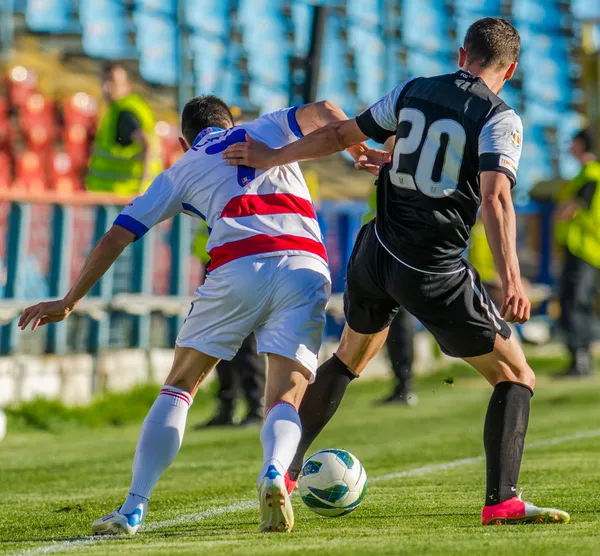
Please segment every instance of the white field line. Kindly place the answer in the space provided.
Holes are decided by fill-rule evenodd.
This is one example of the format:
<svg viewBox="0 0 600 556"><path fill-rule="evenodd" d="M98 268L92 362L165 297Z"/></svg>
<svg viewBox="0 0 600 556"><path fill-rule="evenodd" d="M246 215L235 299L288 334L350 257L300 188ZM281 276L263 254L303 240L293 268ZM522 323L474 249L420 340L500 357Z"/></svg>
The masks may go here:
<svg viewBox="0 0 600 556"><path fill-rule="evenodd" d="M485 461L485 455L475 457L460 459L444 463L430 465L405 471L398 472L382 475L369 480L369 482L375 482L425 475L431 473L452 469ZM586 431L564 436L537 441L526 444L526 449L538 448L551 446L582 439L600 437L600 429Z"/></svg>
<svg viewBox="0 0 600 556"><path fill-rule="evenodd" d="M197 522L217 516L256 508L259 504L254 500L248 500L237 503L213 508L194 514L183 515L177 518L149 523L143 526L143 530L148 531L164 529L179 525ZM485 456L476 456L478 457L464 458L442 463L429 465L400 472L387 474L369 479L370 483L410 477L420 476L461 467L485 461ZM15 553L8 556L31 556L52 553L62 551L70 551L105 541L114 539L114 537L86 537L78 539L54 542L47 545ZM569 442L584 439L600 437L600 429L596 429L529 443L525 448L532 449L558 445Z"/></svg>

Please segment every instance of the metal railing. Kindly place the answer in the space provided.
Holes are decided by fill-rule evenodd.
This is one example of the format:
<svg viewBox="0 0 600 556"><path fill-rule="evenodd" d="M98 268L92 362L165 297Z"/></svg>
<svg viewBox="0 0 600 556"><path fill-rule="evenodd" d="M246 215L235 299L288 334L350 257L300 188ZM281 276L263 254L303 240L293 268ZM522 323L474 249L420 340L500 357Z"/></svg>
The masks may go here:
<svg viewBox="0 0 600 556"><path fill-rule="evenodd" d="M18 349L22 341L16 322L22 310L33 302L65 295L87 252L110 226L122 206L130 200L110 195L93 195L83 192L67 196L50 193L35 195L10 191L0 191L0 202L9 208L4 223L0 223L0 258L5 268L4 288L0 278L0 355L10 355ZM78 334L84 326L86 339L80 349L95 354L109 346L111 327L115 326L114 315L125 315L129 321L127 347L148 349L152 344L151 331L152 315L160 314L164 320L162 344L172 346L183 319L188 312L193 290L202 282L202 273L198 271L199 263L191 253L194 219L181 214L174 218L167 229L155 228L128 248L130 261L119 286L117 282L118 261L76 309L75 314L81 317ZM323 201L319 213L319 218L330 258L334 291L343 291L346 265L367 204L354 201L341 202ZM48 325L41 351L50 354L63 354L74 350L72 338L75 332L67 322ZM32 231L41 224L35 217L35 209L41 207L48 213L48 220L36 234L45 240L32 245ZM76 225L78 211L85 210L87 231ZM166 242L167 251L161 254L158 235ZM77 249L83 235L90 238L84 247ZM329 332L336 335L338 327L332 319ZM32 281L28 273L39 274L37 281ZM166 287L157 288L157 283L166 281ZM48 263L31 264L31 259Z"/></svg>

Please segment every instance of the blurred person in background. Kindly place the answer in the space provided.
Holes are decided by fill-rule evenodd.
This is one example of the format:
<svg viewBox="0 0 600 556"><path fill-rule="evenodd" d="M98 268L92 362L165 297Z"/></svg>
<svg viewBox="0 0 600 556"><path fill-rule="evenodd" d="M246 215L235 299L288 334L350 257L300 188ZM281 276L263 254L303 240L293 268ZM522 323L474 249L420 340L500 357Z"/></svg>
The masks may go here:
<svg viewBox="0 0 600 556"><path fill-rule="evenodd" d="M264 355L258 355L255 335L251 334L244 341L237 353L231 361L221 361L216 368L219 385L217 394L218 406L216 413L208 422L196 426L196 429L217 426L235 426L235 412L238 400L242 395L245 397L248 408L247 416L240 422L240 426L262 425L264 408L264 391L266 376L266 359ZM194 239L193 246L193 251L196 257L204 264L205 268L209 265L210 258L206 250L209 237L208 227L205 222L201 222Z"/></svg>
<svg viewBox="0 0 600 556"><path fill-rule="evenodd" d="M557 197L558 206L557 211L556 240L565 247L564 261L559 294L561 310L560 324L566 336L566 343L571 358L569 366L562 376L569 377L582 377L591 376L593 369L593 361L590 348L593 337L593 313L597 279L600 266L600 189L598 185L600 181L600 165L594 153L594 146L591 134L584 130L574 136L569 152L581 163L581 168L576 177L562 186Z"/></svg>
<svg viewBox="0 0 600 556"><path fill-rule="evenodd" d="M101 78L103 95L108 105L107 110L99 124L85 181L86 188L93 192L113 193L124 196L132 196L144 191L155 176L162 171L158 139L155 133L155 119L152 111L147 102L140 96L132 92L132 85L127 71L120 63L110 62L103 67Z"/></svg>

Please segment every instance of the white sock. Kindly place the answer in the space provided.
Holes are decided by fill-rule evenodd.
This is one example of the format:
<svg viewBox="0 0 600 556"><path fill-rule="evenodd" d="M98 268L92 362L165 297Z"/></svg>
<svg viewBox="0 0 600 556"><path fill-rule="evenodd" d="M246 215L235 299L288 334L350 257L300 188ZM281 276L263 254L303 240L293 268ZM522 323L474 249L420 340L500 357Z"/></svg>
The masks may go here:
<svg viewBox="0 0 600 556"><path fill-rule="evenodd" d="M188 411L193 399L191 395L185 391L171 386L164 386L150 410L142 425L132 468L133 476L129 494L121 509L121 513L130 514L137 508L142 508L142 519L146 515L148 499L160 477L173 461L179 450L182 443Z"/></svg>
<svg viewBox="0 0 600 556"><path fill-rule="evenodd" d="M301 425L298 413L294 406L286 402L278 402L268 411L260 436L263 452L263 466L258 479L259 485L271 465L278 471L283 476L291 463L297 449L301 436Z"/></svg>

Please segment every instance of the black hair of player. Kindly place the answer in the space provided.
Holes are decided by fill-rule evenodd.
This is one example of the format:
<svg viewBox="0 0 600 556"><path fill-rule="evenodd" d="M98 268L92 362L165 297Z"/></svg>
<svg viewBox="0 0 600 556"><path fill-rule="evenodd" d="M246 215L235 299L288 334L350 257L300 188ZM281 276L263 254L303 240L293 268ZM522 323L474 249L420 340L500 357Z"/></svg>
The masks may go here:
<svg viewBox="0 0 600 556"><path fill-rule="evenodd" d="M187 102L182 112L181 127L183 136L189 145L193 143L198 134L204 129L211 127L219 127L224 129L228 129L234 125L233 117L227 104L215 95L204 95L192 99Z"/></svg>
<svg viewBox="0 0 600 556"><path fill-rule="evenodd" d="M127 74L129 73L123 62L115 60L111 60L103 63L101 67L101 75L110 75L114 71L118 69L123 69Z"/></svg>
<svg viewBox="0 0 600 556"><path fill-rule="evenodd" d="M477 63L483 68L503 68L518 60L520 49L520 35L513 25L503 18L487 17L474 22L467 31L464 42L464 48L467 54L467 64Z"/></svg>
<svg viewBox="0 0 600 556"><path fill-rule="evenodd" d="M573 140L580 140L583 144L585 154L586 153L594 153L595 145L593 137L589 130L584 129L579 131L573 138Z"/></svg>

